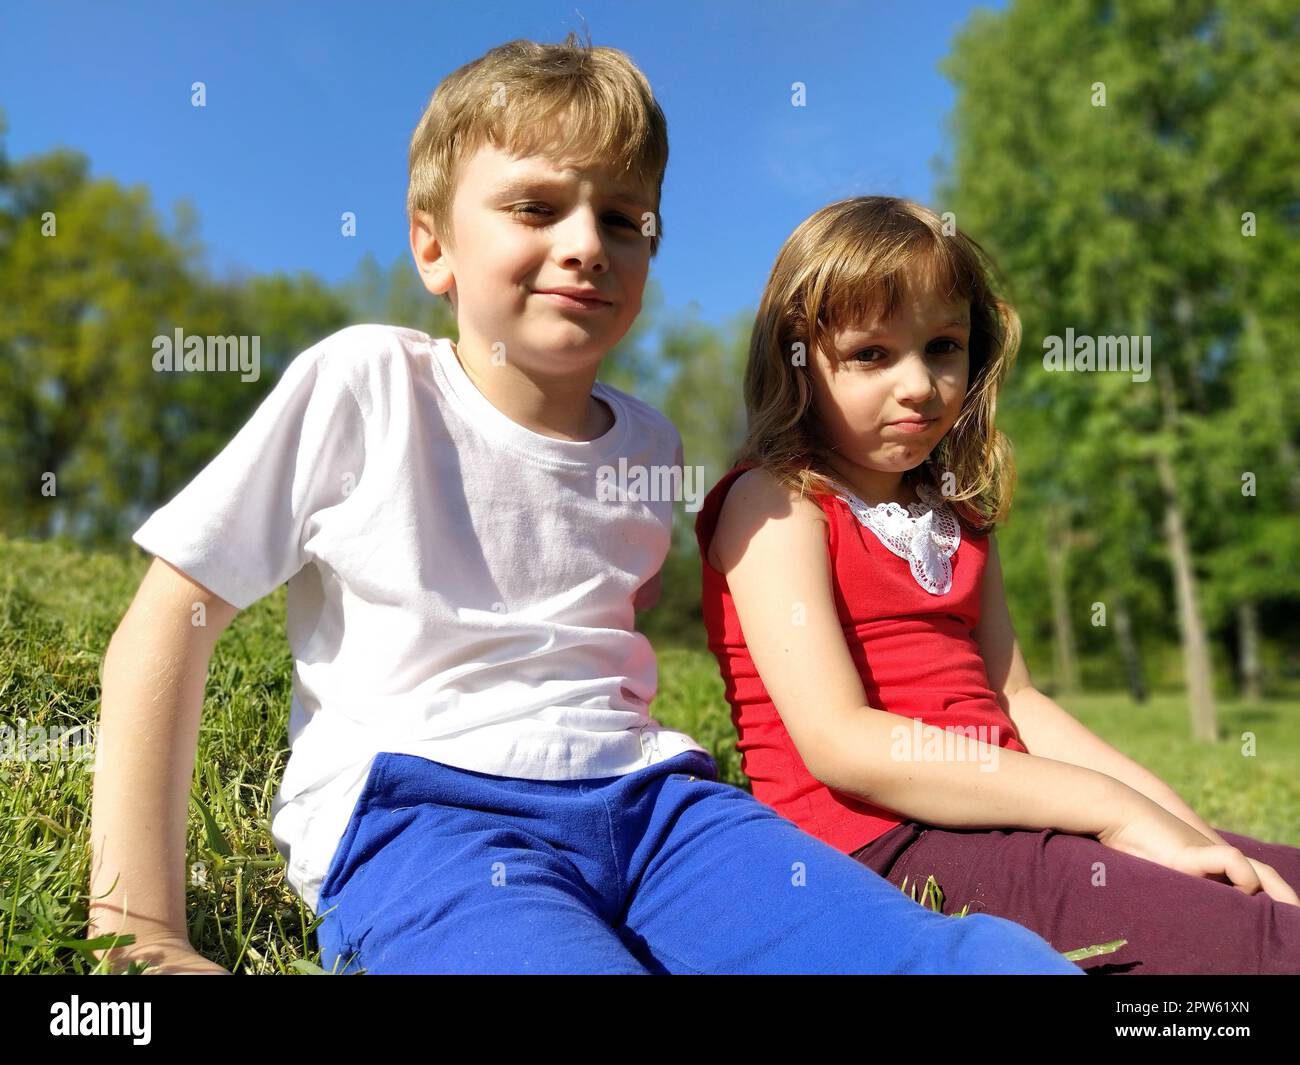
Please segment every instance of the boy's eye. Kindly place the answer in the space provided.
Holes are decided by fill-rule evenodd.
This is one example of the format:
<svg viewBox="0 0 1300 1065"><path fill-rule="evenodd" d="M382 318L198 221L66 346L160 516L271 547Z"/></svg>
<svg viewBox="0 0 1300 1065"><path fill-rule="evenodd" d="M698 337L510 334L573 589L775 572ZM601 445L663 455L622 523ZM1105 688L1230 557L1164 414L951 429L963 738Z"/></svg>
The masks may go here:
<svg viewBox="0 0 1300 1065"><path fill-rule="evenodd" d="M513 213L539 216L550 212L550 208L543 204L533 203L519 205L511 209ZM607 220L616 224L620 223L628 228L639 229L636 223L622 214L615 213L606 216Z"/></svg>

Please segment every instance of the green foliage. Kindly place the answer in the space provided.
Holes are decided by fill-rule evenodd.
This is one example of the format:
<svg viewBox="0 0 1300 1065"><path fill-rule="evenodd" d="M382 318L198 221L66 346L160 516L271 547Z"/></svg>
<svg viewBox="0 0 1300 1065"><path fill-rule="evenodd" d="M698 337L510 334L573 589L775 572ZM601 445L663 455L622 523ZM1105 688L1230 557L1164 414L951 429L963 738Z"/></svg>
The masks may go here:
<svg viewBox="0 0 1300 1065"><path fill-rule="evenodd" d="M914 901L936 913L943 914L945 898L944 894L935 878L931 875L926 878L922 890L921 897L918 901L915 882L911 882L909 891L909 877L905 875L900 889ZM1127 940L1122 939L1062 952L1066 960L1077 961L1114 952L1127 944ZM948 916L959 918L967 916L971 910L968 902L958 911Z"/></svg>
<svg viewBox="0 0 1300 1065"><path fill-rule="evenodd" d="M1152 453L1175 453L1221 690L1232 689L1238 604L1250 600L1262 611L1268 683L1300 668L1294 605L1300 597L1300 465L1297 461L1297 370L1287 356L1300 300L1293 138L1282 135L1298 93L1286 43L1295 27L1288 6L1199 3L1070 4L976 13L946 67L959 88L950 168L940 198L998 257L1025 323L1026 348L999 408L999 422L1014 441L1021 482L1011 522L999 535L1013 617L1034 677L1047 689L1055 683L1047 547L1065 530L1068 604L1085 683L1105 683L1119 673L1114 628L1088 625L1092 603L1126 603L1149 682L1181 684L1178 662L1166 671L1167 649L1179 640ZM122 544L144 516L179 489L231 438L298 352L348 322L391 322L456 337L451 309L425 291L405 250L384 267L368 254L349 280L333 289L307 273L213 280L205 271L196 211L184 201L164 220L142 190L91 177L85 156L62 150L11 162L0 138L0 305L16 309L0 320L0 528L17 537L64 536L83 545ZM707 489L726 471L745 431L741 388L751 311L715 329L686 312L668 312L652 279L635 326L602 364L600 378L661 408L681 429L686 464L702 466ZM1039 342L1067 325L1097 333L1150 329L1174 375L1182 415L1175 429L1162 423L1152 383L1112 376L1048 375L1037 364ZM662 600L642 621L657 640L699 647L703 641L693 513L679 504ZM181 327L187 334L260 337L263 375L159 374L151 371L152 339ZM1091 107L1088 88L1099 79L1108 85L1108 107ZM1258 216L1258 236L1240 236L1240 211ZM41 234L46 211L54 214L58 236ZM1256 478L1256 496L1241 494L1246 471ZM42 494L47 473L56 476L57 494Z"/></svg>
<svg viewBox="0 0 1300 1065"><path fill-rule="evenodd" d="M914 901L937 913L942 914L945 896L934 877L931 875L926 878L922 891L921 898L917 899L915 882L911 883L909 892L909 877L905 876L899 889ZM969 914L970 904L966 903L961 910L951 915L955 917L963 917Z"/></svg>
<svg viewBox="0 0 1300 1065"><path fill-rule="evenodd" d="M434 337L446 336L458 340L455 319L446 300L432 295L425 290L409 254L400 254L386 270L380 267L372 254L367 253L359 263L352 277L341 285L337 294L347 308L351 322L396 324L423 331Z"/></svg>
<svg viewBox="0 0 1300 1065"><path fill-rule="evenodd" d="M1204 616L1228 669L1236 655L1236 609L1241 603L1271 604L1282 629L1267 635L1294 646L1294 605L1300 597L1300 418L1300 371L1288 356L1300 319L1300 198L1286 177L1300 162L1300 141L1282 129L1300 106L1300 82L1292 58L1299 22L1293 3L1232 0L1136 0L1130 4L1072 0L1054 5L1013 2L1004 12L976 12L942 66L959 91L950 126L953 146L937 198L1001 265L1025 329L1021 358L998 407L998 423L1014 443L1021 481L1012 520L999 538L1018 630L1036 674L1047 672L1048 647L1061 639L1048 592L1048 547L1060 547L1068 561L1066 616L1083 654L1120 671L1114 627L1089 624L1093 603L1128 603L1137 645L1145 658L1177 636L1165 499L1153 464L1160 453L1172 459ZM1082 336L1151 336L1151 379L1142 383L1120 373L1050 373L1042 365L1043 340L1070 328ZM1247 472L1258 482L1254 496L1242 491ZM1256 236L1244 234L1246 213L1254 215Z"/></svg>
<svg viewBox="0 0 1300 1065"><path fill-rule="evenodd" d="M1129 940L1121 939L1097 945L1064 952L1066 959L1072 961L1080 961L1085 959L1115 952L1127 944Z"/></svg>

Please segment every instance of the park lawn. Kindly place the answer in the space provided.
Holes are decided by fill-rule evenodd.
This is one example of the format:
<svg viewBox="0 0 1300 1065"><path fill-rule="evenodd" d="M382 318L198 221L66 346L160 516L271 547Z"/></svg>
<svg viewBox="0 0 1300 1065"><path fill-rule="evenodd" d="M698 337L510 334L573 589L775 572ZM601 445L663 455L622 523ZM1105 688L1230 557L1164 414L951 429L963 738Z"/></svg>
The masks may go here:
<svg viewBox="0 0 1300 1065"><path fill-rule="evenodd" d="M287 759L286 733L292 663L284 633L284 588L241 613L217 645L211 668L199 741L198 772L190 815L188 850L193 869L188 899L190 940L200 952L228 968L255 973L311 972L319 960L312 915L287 886L269 828L271 802ZM150 561L139 554L89 553L70 546L0 539L0 725L50 728L92 723L98 718L102 654ZM1067 708L1101 736L1163 777L1214 826L1271 840L1300 846L1300 700L1292 698L1251 706L1225 699L1218 704L1222 733L1233 739L1212 746L1191 741L1184 702L1175 694L1161 694L1141 706L1122 695L1090 694L1067 702ZM90 973L96 966L84 947L89 860L88 837L92 774L84 761L0 760L3 829L0 833L0 973ZM664 725L688 732L716 757L723 780L745 787L715 660L701 648L660 647L660 688L653 713ZM1254 734L1256 755L1244 757L1240 737Z"/></svg>

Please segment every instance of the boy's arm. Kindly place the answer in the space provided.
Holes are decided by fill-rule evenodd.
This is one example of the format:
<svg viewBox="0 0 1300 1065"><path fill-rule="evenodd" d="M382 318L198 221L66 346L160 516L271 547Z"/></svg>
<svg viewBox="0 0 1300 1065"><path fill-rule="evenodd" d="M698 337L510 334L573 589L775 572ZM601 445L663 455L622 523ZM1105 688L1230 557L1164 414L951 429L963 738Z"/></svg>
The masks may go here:
<svg viewBox="0 0 1300 1065"><path fill-rule="evenodd" d="M1217 844L1227 843L1160 778L1104 741L1052 700L1034 687L1016 639L1006 600L1001 567L995 537L990 533L989 555L983 578L980 621L973 631L984 661L990 685L1004 711L1011 718L1025 746L1034 755L1080 766L1108 775L1136 790Z"/></svg>
<svg viewBox="0 0 1300 1065"><path fill-rule="evenodd" d="M186 915L186 827L206 675L214 646L238 610L159 558L155 558L130 606L111 639L103 662L101 710L92 803L89 936L134 932L138 944L146 939L188 942ZM203 603L205 625L194 624L197 603Z"/></svg>
<svg viewBox="0 0 1300 1065"><path fill-rule="evenodd" d="M1127 822L1149 807L1149 801L1110 776L1070 764L1015 751L999 750L996 771L987 771L986 750L977 758L931 762L921 752L944 749L945 731L922 725L921 751L895 758L897 731L913 732L913 719L870 707L844 638L833 600L823 515L816 504L786 492L766 472L756 469L739 477L725 500L713 543L734 601L750 653L796 747L810 771L825 784L924 823L953 828L1046 828L1092 836Z"/></svg>
<svg viewBox="0 0 1300 1065"><path fill-rule="evenodd" d="M642 585L635 594L634 601L634 611L643 612L652 608L659 600L661 594L663 573L662 568L656 574Z"/></svg>

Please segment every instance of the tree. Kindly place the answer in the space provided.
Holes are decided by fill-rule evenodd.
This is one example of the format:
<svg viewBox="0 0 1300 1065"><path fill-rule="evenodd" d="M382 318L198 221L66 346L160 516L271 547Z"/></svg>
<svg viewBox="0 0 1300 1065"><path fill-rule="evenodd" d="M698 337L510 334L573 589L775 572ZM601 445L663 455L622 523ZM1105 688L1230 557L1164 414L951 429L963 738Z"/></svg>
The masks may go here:
<svg viewBox="0 0 1300 1065"><path fill-rule="evenodd" d="M954 122L954 156L943 186L946 206L995 253L1017 289L1029 355L1000 412L1060 412L1057 453L1023 484L1035 510L1054 498L1070 500L1069 527L1085 522L1097 537L1094 558L1084 560L1076 589L1123 603L1129 596L1108 574L1120 573L1125 584L1144 571L1148 546L1162 543L1174 593L1194 733L1208 739L1217 731L1204 615L1203 561L1243 532L1241 523L1211 525L1201 520L1216 497L1199 475L1210 460L1230 454L1241 469L1244 443L1212 438L1203 427L1225 424L1261 397L1250 395L1240 328L1256 285L1277 287L1276 271L1254 263L1235 270L1247 252L1224 243L1240 234L1242 204L1256 204L1271 228L1287 231L1287 196L1275 175L1294 169L1294 139L1276 129L1282 103L1261 107L1257 92L1287 90L1286 101L1296 99L1287 51L1296 34L1296 13L1270 2L1255 29L1256 8L1233 2L1142 0L1122 5L1088 0L1048 6L1014 3L1002 14L979 12L961 35L945 67L960 91ZM1035 364L1043 337L1063 336L1068 327L1077 335L1150 337L1151 380L1113 373L1051 373ZM1294 335L1296 301L1270 301L1273 336ZM1294 425L1280 428L1274 419L1272 440L1280 458L1294 451ZM1251 166L1244 156L1261 138L1270 140L1270 167Z"/></svg>

